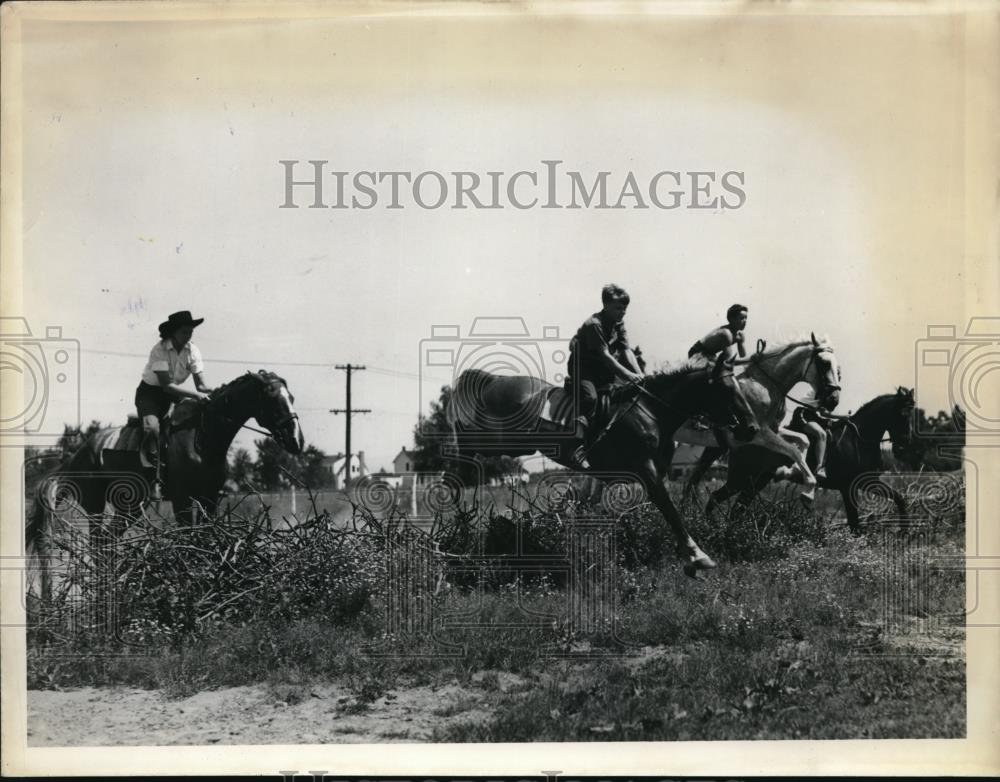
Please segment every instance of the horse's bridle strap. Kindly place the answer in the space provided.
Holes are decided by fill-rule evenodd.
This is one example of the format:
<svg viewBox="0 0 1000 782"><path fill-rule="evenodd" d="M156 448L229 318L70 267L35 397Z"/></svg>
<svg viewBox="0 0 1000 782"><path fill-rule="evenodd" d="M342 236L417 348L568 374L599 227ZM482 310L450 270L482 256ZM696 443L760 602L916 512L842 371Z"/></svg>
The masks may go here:
<svg viewBox="0 0 1000 782"><path fill-rule="evenodd" d="M798 405L804 407L818 410L821 406L818 399L815 405L798 399L786 392L783 396ZM826 348L814 348L802 374L802 381L804 382L810 368L817 354ZM759 359L752 364L769 380L777 386L778 382L772 375L765 370ZM842 390L841 385L832 383L823 385L824 392L828 393Z"/></svg>

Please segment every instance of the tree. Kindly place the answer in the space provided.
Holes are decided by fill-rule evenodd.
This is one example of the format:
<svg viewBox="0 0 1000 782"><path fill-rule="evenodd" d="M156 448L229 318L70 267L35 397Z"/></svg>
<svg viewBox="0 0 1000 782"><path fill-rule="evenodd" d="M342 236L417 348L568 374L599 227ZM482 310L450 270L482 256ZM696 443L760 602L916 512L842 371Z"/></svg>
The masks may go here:
<svg viewBox="0 0 1000 782"><path fill-rule="evenodd" d="M52 470L68 462L72 455L91 437L104 427L98 420L92 420L85 429L64 424L64 432L53 447L45 449L26 447L24 453L24 469L25 491L30 495L41 479Z"/></svg>
<svg viewBox="0 0 1000 782"><path fill-rule="evenodd" d="M240 448L235 451L229 466L229 473L231 478L238 487L242 488L246 485L248 481L255 481L255 464L252 456L248 450L243 448Z"/></svg>
<svg viewBox="0 0 1000 782"><path fill-rule="evenodd" d="M324 468L323 461L326 456L325 452L312 445L308 445L301 454L295 458L300 468L299 478L311 489L317 489L325 487L330 481L329 472Z"/></svg>
<svg viewBox="0 0 1000 782"><path fill-rule="evenodd" d="M421 414L414 429L415 456L414 465L416 471L421 472L447 471L456 475L467 485L475 483L481 473L483 480L521 473L521 465L516 459L506 456L477 457L482 470L477 470L474 465L465 460L457 460L444 454L444 448L451 431L446 415L447 407L451 399L452 389L448 386L443 386L438 400L431 403L430 415L425 416Z"/></svg>
<svg viewBox="0 0 1000 782"><path fill-rule="evenodd" d="M275 491L289 487L291 482L285 472L289 473L297 478L308 487L314 489L321 488L328 483L329 477L322 465L326 455L323 451L312 445L307 446L301 454L293 455L284 450L272 437L254 441L257 452L255 473L261 489L268 491Z"/></svg>
<svg viewBox="0 0 1000 782"><path fill-rule="evenodd" d="M929 470L946 471L962 469L961 449L965 446L965 428L966 414L957 404L950 414L940 410L935 416L930 416L921 408L917 408L914 432L914 446L919 451L923 465Z"/></svg>

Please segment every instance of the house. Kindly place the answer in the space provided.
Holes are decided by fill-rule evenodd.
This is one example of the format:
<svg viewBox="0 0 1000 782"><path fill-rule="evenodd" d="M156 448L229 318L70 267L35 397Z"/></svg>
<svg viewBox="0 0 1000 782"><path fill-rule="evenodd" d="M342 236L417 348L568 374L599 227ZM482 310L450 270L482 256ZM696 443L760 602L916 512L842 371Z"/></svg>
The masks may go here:
<svg viewBox="0 0 1000 782"><path fill-rule="evenodd" d="M700 456L704 449L703 446L677 442L670 470L670 475L671 479L676 479L683 475L688 475L696 465Z"/></svg>
<svg viewBox="0 0 1000 782"><path fill-rule="evenodd" d="M408 450L403 446L393 460L393 470L395 474L411 473L415 471L416 451L412 450Z"/></svg>
<svg viewBox="0 0 1000 782"><path fill-rule="evenodd" d="M347 460L342 453L324 457L322 461L323 468L330 475L330 482L334 490L339 490L343 488L345 467ZM355 480L369 474L364 458L364 450L352 455L350 467L350 480Z"/></svg>
<svg viewBox="0 0 1000 782"><path fill-rule="evenodd" d="M419 486L437 480L443 474L441 470L418 472L416 464L417 452L414 450L410 450L403 446L393 460L393 474L398 480L397 486L411 487L415 477Z"/></svg>

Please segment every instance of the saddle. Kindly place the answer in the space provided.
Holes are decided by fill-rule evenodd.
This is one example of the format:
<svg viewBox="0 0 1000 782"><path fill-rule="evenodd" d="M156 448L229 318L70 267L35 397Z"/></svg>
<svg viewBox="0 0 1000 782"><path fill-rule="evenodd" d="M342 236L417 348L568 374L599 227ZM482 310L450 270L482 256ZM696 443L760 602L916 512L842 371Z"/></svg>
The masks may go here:
<svg viewBox="0 0 1000 782"><path fill-rule="evenodd" d="M573 431L575 427L575 419L577 412L573 393L562 386L548 390L541 409L540 417L541 421L567 431ZM599 389L596 408L590 422L590 429L595 432L605 425L610 418L613 405L630 400L637 392L632 386L612 386Z"/></svg>
<svg viewBox="0 0 1000 782"><path fill-rule="evenodd" d="M118 430L117 436L107 442L100 452L100 462L103 467L111 470L125 472L150 472L150 468L145 466L140 456L143 437L143 431L138 416L130 415L127 419L125 426Z"/></svg>
<svg viewBox="0 0 1000 782"><path fill-rule="evenodd" d="M118 435L107 442L100 452L100 462L103 467L115 471L139 473L144 474L151 478L155 477L155 469L148 464L142 453L143 431L139 418L134 415L129 415L124 426L118 430ZM160 422L159 453L161 469L161 478L165 479L167 459L166 446L172 429L184 423L192 418L196 409L196 404L187 405L182 403L174 406L169 414Z"/></svg>

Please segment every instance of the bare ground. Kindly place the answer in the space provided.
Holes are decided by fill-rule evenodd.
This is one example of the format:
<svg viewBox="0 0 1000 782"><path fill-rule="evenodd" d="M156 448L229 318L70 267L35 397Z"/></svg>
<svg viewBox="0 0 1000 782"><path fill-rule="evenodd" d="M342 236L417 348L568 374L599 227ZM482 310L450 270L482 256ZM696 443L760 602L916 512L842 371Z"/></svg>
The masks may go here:
<svg viewBox="0 0 1000 782"><path fill-rule="evenodd" d="M465 689L456 683L438 687L416 687L391 691L364 707L358 707L347 688L329 684L306 686L300 703L276 700L272 688L264 684L201 692L185 699L169 700L158 691L115 687L28 691L28 745L37 747L237 744L309 744L428 741L433 730L457 721L469 722L486 718L484 693Z"/></svg>

